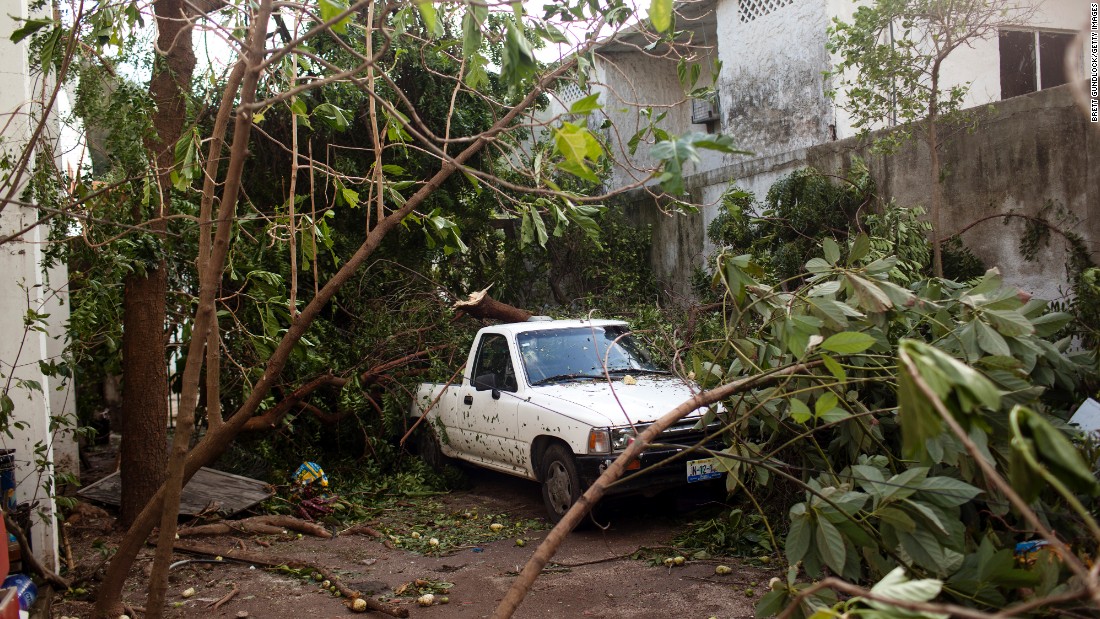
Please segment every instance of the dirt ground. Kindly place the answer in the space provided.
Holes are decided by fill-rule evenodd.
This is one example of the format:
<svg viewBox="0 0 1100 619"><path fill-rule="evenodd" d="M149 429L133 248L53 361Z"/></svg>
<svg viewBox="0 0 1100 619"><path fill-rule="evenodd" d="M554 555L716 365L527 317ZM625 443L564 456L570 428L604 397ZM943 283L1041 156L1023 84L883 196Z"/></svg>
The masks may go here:
<svg viewBox="0 0 1100 619"><path fill-rule="evenodd" d="M658 500L633 499L612 503L608 508L609 529L592 528L572 533L517 612L516 617L664 618L669 617L727 619L753 617L753 608L774 573L730 558L690 559L681 567L654 566L652 561L634 558L640 551L649 555L680 554L667 546L686 521L681 498L662 496ZM335 572L348 586L391 604L408 608L411 617L487 618L511 585L516 575L547 533L538 486L530 482L483 471L469 471L471 488L432 498L440 514L506 514L525 527L514 534L527 542L520 548L513 537L459 547L441 556L425 556L366 535L338 535L330 540L292 535L258 537L243 535L200 537L194 541L223 548L227 554L233 549L310 562ZM167 618L227 618L294 619L354 616L334 594L322 591L314 581L237 562L188 562L171 570ZM95 561L97 556L117 542L118 533L105 531L107 524L88 521L68 528L77 564ZM416 580L451 583L448 603L419 608L415 596L394 594L406 583ZM140 611L152 550L140 555L127 586L125 600ZM91 599L55 596L47 617L90 617ZM212 606L235 587L240 592L216 609ZM734 569L730 575L717 576L714 568L721 563ZM178 553L176 561L198 558ZM196 592L186 599L182 593L191 587Z"/></svg>

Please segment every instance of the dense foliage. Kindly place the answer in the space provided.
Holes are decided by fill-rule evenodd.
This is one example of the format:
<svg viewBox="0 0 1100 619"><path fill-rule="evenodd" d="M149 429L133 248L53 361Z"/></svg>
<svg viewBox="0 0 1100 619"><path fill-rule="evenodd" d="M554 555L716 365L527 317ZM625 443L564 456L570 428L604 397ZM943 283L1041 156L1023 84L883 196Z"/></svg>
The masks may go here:
<svg viewBox="0 0 1100 619"><path fill-rule="evenodd" d="M797 277L766 269L751 256L728 250L717 256L714 283L726 302L726 338L721 347L695 358L696 376L711 385L800 361L813 362L814 370L726 405L728 489L752 495L741 509L772 505L760 515L773 518L768 530L786 529L786 538L767 540L783 550L792 568L790 579L776 581L757 611L763 616L777 612L804 588L800 580L833 574L859 583L891 578L895 567L943 582L943 596L955 602L989 609L1062 590L1069 576L1061 563L1044 559L1020 569L1013 556L1015 544L1039 536L982 473L966 450L969 441L1020 490L1075 553L1093 557L1099 543L1087 518L1097 516L1096 452L1074 445L1060 427L1085 395L1083 380L1094 376L1095 358L1073 350L1070 338L1057 338L1073 316L1049 310L1048 304L1005 285L995 270L968 282L913 278L890 251L894 244L859 232L842 245L827 236ZM912 365L965 430L965 439L953 434L906 373L898 354L907 350ZM826 589L802 601L801 617L834 600ZM784 518L775 518L775 502L790 507ZM1066 482L1063 489L1042 482L1051 475Z"/></svg>

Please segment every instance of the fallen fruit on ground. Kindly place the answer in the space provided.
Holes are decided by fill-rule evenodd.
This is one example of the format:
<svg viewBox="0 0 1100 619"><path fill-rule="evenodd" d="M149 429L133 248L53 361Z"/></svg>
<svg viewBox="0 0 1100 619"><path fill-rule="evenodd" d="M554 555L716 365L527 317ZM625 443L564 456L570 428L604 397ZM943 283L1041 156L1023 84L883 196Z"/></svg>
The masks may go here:
<svg viewBox="0 0 1100 619"><path fill-rule="evenodd" d="M431 606L434 602L434 595L429 593L421 596L416 600L418 604L423 607Z"/></svg>
<svg viewBox="0 0 1100 619"><path fill-rule="evenodd" d="M727 575L732 573L732 569L728 566L724 565L717 565L714 572L718 575Z"/></svg>

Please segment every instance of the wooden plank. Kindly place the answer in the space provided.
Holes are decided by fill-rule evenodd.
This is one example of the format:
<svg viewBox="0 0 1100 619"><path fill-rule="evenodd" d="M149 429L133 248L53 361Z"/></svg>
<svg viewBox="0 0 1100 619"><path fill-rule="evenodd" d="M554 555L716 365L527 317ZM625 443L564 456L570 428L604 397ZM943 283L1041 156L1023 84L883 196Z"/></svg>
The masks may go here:
<svg viewBox="0 0 1100 619"><path fill-rule="evenodd" d="M192 477L182 492L179 515L195 515L213 504L217 504L217 511L226 516L232 515L255 505L272 496L274 492L265 482L204 467ZM78 491L78 495L87 499L115 506L121 505L121 481L119 473L116 472Z"/></svg>

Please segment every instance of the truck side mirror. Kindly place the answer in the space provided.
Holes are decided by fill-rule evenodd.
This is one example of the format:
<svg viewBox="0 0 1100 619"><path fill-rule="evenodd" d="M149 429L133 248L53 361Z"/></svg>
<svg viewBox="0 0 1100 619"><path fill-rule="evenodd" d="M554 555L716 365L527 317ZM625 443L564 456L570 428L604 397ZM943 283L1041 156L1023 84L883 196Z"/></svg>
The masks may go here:
<svg viewBox="0 0 1100 619"><path fill-rule="evenodd" d="M480 391L491 390L493 399L500 399L500 392L497 387L495 374L489 373L475 377L473 383L475 390Z"/></svg>

